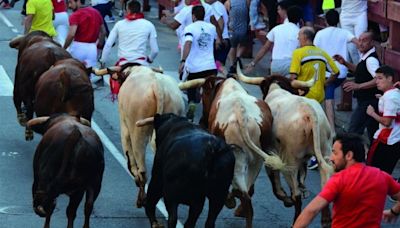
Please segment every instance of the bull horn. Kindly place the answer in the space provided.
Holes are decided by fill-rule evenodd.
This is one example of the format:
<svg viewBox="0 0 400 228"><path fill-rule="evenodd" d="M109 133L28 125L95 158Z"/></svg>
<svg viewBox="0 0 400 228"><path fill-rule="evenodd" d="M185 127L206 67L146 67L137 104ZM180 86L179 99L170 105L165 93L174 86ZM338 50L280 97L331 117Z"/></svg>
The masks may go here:
<svg viewBox="0 0 400 228"><path fill-rule="evenodd" d="M197 88L201 86L205 83L206 79L204 78L198 78L200 79L195 79L184 82L179 83L179 85L178 85L180 90L186 90L192 88Z"/></svg>
<svg viewBox="0 0 400 228"><path fill-rule="evenodd" d="M41 124L47 121L50 117L48 116L42 116L44 117L39 117L32 119L27 122L27 126L29 127L33 127L32 126Z"/></svg>
<svg viewBox="0 0 400 228"><path fill-rule="evenodd" d="M114 67L110 67L103 69L92 69L92 71L95 75L100 76L107 75L105 74L110 74L114 72L119 72L121 71L121 67L119 66L112 66Z"/></svg>
<svg viewBox="0 0 400 228"><path fill-rule="evenodd" d="M315 77L311 78L310 80L306 81L294 80L291 82L291 86L294 88L306 88L304 87L308 88L312 87L315 83Z"/></svg>
<svg viewBox="0 0 400 228"><path fill-rule="evenodd" d="M136 127L141 127L152 124L154 121L154 117L150 117L143 119L136 122Z"/></svg>
<svg viewBox="0 0 400 228"><path fill-rule="evenodd" d="M237 65L237 78L241 81L248 84L258 85L262 84L260 83L266 78L262 77L249 77L243 74L240 68L239 63Z"/></svg>
<svg viewBox="0 0 400 228"><path fill-rule="evenodd" d="M10 41L9 46L12 48L18 49L19 47L20 42L25 38L25 35L20 35L14 38Z"/></svg>
<svg viewBox="0 0 400 228"><path fill-rule="evenodd" d="M159 73L164 73L164 71L162 67L160 66L157 68L151 67L152 71Z"/></svg>
<svg viewBox="0 0 400 228"><path fill-rule="evenodd" d="M81 124L91 127L91 122L88 120L82 117L80 117L80 120Z"/></svg>

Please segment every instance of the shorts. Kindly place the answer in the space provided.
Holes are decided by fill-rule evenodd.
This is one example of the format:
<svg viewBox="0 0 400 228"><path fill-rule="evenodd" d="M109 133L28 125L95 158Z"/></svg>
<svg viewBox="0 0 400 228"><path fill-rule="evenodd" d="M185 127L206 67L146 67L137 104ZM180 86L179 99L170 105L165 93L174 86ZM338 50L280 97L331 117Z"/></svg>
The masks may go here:
<svg viewBox="0 0 400 228"><path fill-rule="evenodd" d="M229 39L223 39L226 40L227 45L223 45L225 44L223 42L219 48L215 50L214 54L215 60L220 62L224 65L225 65L227 57L231 47Z"/></svg>
<svg viewBox="0 0 400 228"><path fill-rule="evenodd" d="M241 44L245 43L248 39L247 34L247 30L246 33L233 33L229 34L230 38L230 42L231 48L237 48L239 44Z"/></svg>
<svg viewBox="0 0 400 228"><path fill-rule="evenodd" d="M347 78L338 78L326 87L325 88L325 100L333 100L334 98L335 89L341 85L345 80Z"/></svg>
<svg viewBox="0 0 400 228"><path fill-rule="evenodd" d="M308 2L308 3L302 6L303 12L303 20L306 22L314 22L314 12L312 6L310 2Z"/></svg>

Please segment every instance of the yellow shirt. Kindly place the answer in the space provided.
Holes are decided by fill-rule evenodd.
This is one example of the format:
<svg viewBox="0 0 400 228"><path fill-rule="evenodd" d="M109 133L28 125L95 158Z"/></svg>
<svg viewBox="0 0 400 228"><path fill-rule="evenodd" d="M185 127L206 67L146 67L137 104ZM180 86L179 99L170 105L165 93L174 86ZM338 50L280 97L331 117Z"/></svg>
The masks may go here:
<svg viewBox="0 0 400 228"><path fill-rule="evenodd" d="M26 7L26 11L27 15L33 15L33 18L31 27L29 32L38 30L46 32L49 35L53 37L57 34L53 25L53 5L51 0L29 0L27 3Z"/></svg>
<svg viewBox="0 0 400 228"><path fill-rule="evenodd" d="M290 68L290 73L296 74L298 80L303 81L309 81L312 77L316 77L316 81L314 85L310 88L309 92L304 96L309 98L314 99L321 103L325 97L325 92L324 87L326 70L334 74L340 72L333 60L326 52L319 48L314 46L305 46L295 50L293 53L292 60Z"/></svg>

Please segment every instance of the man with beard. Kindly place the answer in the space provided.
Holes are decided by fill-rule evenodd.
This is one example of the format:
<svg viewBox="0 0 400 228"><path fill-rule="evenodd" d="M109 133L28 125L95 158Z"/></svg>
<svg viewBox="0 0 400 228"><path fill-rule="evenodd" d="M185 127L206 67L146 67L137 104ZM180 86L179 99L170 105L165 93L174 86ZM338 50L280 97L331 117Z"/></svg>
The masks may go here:
<svg viewBox="0 0 400 228"><path fill-rule="evenodd" d="M386 195L390 195L397 199L400 199L400 184L395 181L390 175L382 171L377 168L365 165L365 152L364 145L360 136L355 134L347 133L348 134L339 135L335 138L330 159L333 164L336 173L332 176L323 188L321 192L310 202L297 219L294 225L295 228L303 227L307 227L316 215L331 202L333 202L333 208L332 227L380 227L381 221L390 222L395 222L400 213L400 202L398 202L390 209L384 210Z"/></svg>
<svg viewBox="0 0 400 228"><path fill-rule="evenodd" d="M68 51L70 52L73 57L84 63L87 68L91 67L96 66L97 62L97 47L102 48L104 44L105 30L102 17L99 12L95 9L91 7L84 7L85 0L68 0L68 7L74 11L70 16L69 21L70 26L68 33L64 46L65 50L69 47Z"/></svg>

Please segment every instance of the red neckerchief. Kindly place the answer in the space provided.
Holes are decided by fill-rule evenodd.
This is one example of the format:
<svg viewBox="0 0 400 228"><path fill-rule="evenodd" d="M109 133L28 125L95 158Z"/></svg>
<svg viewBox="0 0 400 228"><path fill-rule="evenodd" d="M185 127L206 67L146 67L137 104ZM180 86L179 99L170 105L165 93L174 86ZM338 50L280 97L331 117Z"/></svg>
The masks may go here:
<svg viewBox="0 0 400 228"><path fill-rule="evenodd" d="M137 19L141 19L144 18L144 14L142 13L130 13L129 15L128 13L125 17L125 19L129 20L127 21L132 21Z"/></svg>
<svg viewBox="0 0 400 228"><path fill-rule="evenodd" d="M201 2L199 0L195 0L191 2L190 5L194 6L199 5L201 5Z"/></svg>

